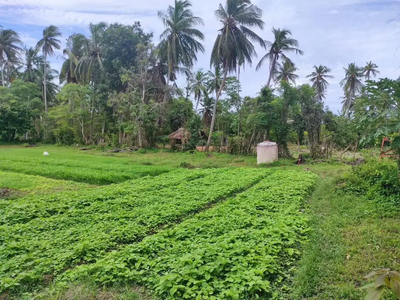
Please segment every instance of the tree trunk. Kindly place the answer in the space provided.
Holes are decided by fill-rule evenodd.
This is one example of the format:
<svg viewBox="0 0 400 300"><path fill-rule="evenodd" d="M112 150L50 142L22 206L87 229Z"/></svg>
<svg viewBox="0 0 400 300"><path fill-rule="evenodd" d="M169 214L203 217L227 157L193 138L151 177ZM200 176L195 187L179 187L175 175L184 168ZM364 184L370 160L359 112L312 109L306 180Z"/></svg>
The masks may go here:
<svg viewBox="0 0 400 300"><path fill-rule="evenodd" d="M146 89L145 84L144 82L142 85L142 99L141 99L143 104L145 104Z"/></svg>
<svg viewBox="0 0 400 300"><path fill-rule="evenodd" d="M167 62L168 64L167 81L167 89L165 95L164 93L164 97L163 102L166 102L168 93L169 93L170 78L172 73L172 69L170 53L169 48L169 44L168 46L168 50L167 48L168 54Z"/></svg>
<svg viewBox="0 0 400 300"><path fill-rule="evenodd" d="M47 57L47 53L45 53L44 56L44 67L43 78L43 82L44 94L43 92L44 97L45 111L47 116L48 111L47 94L47 88L46 77Z"/></svg>
<svg viewBox="0 0 400 300"><path fill-rule="evenodd" d="M93 96L92 95L91 108L91 119L90 130L90 134L89 139L92 144L94 141L94 112L95 100L94 98L95 92Z"/></svg>
<svg viewBox="0 0 400 300"><path fill-rule="evenodd" d="M311 146L310 153L312 158L315 159L320 158L321 156L321 148L319 144L313 141L311 142Z"/></svg>
<svg viewBox="0 0 400 300"><path fill-rule="evenodd" d="M224 75L224 77L219 90L217 94L216 99L214 104L213 113L210 129L207 143L206 148L205 150L208 151L209 150L210 142L211 144L212 135L215 123L217 110L217 104L220 97L226 81L227 75L227 70L225 70Z"/></svg>
<svg viewBox="0 0 400 300"><path fill-rule="evenodd" d="M81 120L78 119L78 122L81 126L81 131L82 137L86 145L87 143L88 145L88 141L87 138L85 134L84 125L84 121L83 119Z"/></svg>
<svg viewBox="0 0 400 300"><path fill-rule="evenodd" d="M343 151L342 151L339 158L340 162L342 162L342 157L344 154L345 153L350 149L351 145L350 145Z"/></svg>
<svg viewBox="0 0 400 300"><path fill-rule="evenodd" d="M287 145L287 143L282 143L278 144L278 154L279 158L292 158L291 154L290 153L289 149Z"/></svg>
<svg viewBox="0 0 400 300"><path fill-rule="evenodd" d="M106 122L105 119L102 127L102 131L101 131L102 133L100 141L100 144L104 144L105 142L105 136L104 138L105 134L105 128Z"/></svg>
<svg viewBox="0 0 400 300"><path fill-rule="evenodd" d="M196 110L195 110L197 114L198 106L200 101L200 97L198 97L197 100L196 106Z"/></svg>
<svg viewBox="0 0 400 300"><path fill-rule="evenodd" d="M250 153L252 145L254 139L256 134L256 130L254 130L251 137L248 148L248 153Z"/></svg>
<svg viewBox="0 0 400 300"><path fill-rule="evenodd" d="M267 84L267 87L270 87L273 73L274 69L275 71L276 62L277 58L276 55L275 55L270 68L270 72Z"/></svg>
<svg viewBox="0 0 400 300"><path fill-rule="evenodd" d="M139 123L138 130L138 147L141 148L143 147L142 138L140 125Z"/></svg>
<svg viewBox="0 0 400 300"><path fill-rule="evenodd" d="M89 138L90 141L93 145L94 139L94 109L92 106L91 117L90 132L90 134Z"/></svg>
<svg viewBox="0 0 400 300"><path fill-rule="evenodd" d="M4 71L4 64L3 62L1 70L2 82L3 87L5 87Z"/></svg>

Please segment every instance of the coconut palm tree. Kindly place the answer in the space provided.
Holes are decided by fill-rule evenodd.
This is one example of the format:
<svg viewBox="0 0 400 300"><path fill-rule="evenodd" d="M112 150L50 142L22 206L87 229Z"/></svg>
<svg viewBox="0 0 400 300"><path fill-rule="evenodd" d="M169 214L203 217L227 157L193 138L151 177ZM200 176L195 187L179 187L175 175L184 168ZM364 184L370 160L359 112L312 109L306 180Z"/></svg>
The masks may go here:
<svg viewBox="0 0 400 300"><path fill-rule="evenodd" d="M19 61L19 52L22 50L20 46L22 43L19 37L18 33L13 30L9 29L4 29L0 25L0 57L1 79L2 85L6 87L6 79L5 72L11 73L10 67Z"/></svg>
<svg viewBox="0 0 400 300"><path fill-rule="evenodd" d="M169 6L167 13L159 12L158 15L164 24L165 30L160 36L161 41L158 47L160 50L160 58L167 63L168 67L167 82L167 86L169 86L169 81L175 71L180 71L176 68L181 67L191 69L197 60L197 52L204 52L204 48L200 41L204 40L204 36L202 32L194 27L204 24L201 18L195 16L191 10L192 4L186 0L175 0L174 6Z"/></svg>
<svg viewBox="0 0 400 300"><path fill-rule="evenodd" d="M43 94L46 93L48 102L48 104L53 102L56 100L56 96L59 91L59 86L53 82L59 75L58 71L54 69L52 69L48 61L46 64L44 59L42 59L41 63L38 65L39 71L37 74L39 75L36 80L37 85L41 87ZM44 79L44 74L46 74L46 79ZM44 85L44 82L46 82L46 85Z"/></svg>
<svg viewBox="0 0 400 300"><path fill-rule="evenodd" d="M376 76L381 73L377 70L378 66L374 63L371 61L369 62L367 62L366 65L363 70L364 72L365 79L368 81L372 78L370 77L376 77Z"/></svg>
<svg viewBox="0 0 400 300"><path fill-rule="evenodd" d="M218 92L220 88L222 81L221 70L220 66L216 66L214 72L210 71L208 71L208 74L209 80L207 84L208 89L208 93L217 95Z"/></svg>
<svg viewBox="0 0 400 300"><path fill-rule="evenodd" d="M209 77L209 73L206 73L201 69L189 78L189 91L194 94L194 95L196 102L196 111L197 111L199 103L200 103L201 99L207 95L208 95L208 87L207 85L210 79Z"/></svg>
<svg viewBox="0 0 400 300"><path fill-rule="evenodd" d="M59 50L61 41L56 39L62 35L57 26L51 25L43 30L43 36L41 40L37 43L36 48L41 50L44 57L43 80L44 89L43 87L45 108L46 113L48 112L47 93L47 65L48 67L47 60L47 56L53 56L55 49Z"/></svg>
<svg viewBox="0 0 400 300"><path fill-rule="evenodd" d="M347 115L346 114L349 116L352 109L354 105L354 99L351 97L349 92L345 92L343 97L341 97L342 101L342 111L343 115Z"/></svg>
<svg viewBox="0 0 400 300"><path fill-rule="evenodd" d="M344 88L345 97L343 103L343 114L349 114L353 106L356 96L361 92L363 85L361 80L364 76L364 69L359 67L354 63L350 63L348 68L344 68L345 74L345 78L340 82L340 86Z"/></svg>
<svg viewBox="0 0 400 300"><path fill-rule="evenodd" d="M77 73L79 74L80 82L83 84L89 84L92 79L92 77L95 65L102 69L103 69L102 59L103 47L102 38L104 33L107 28L107 24L105 22L101 22L97 24L90 23L89 27L90 33L89 39L86 39L85 46L84 54L79 60L77 67Z"/></svg>
<svg viewBox="0 0 400 300"><path fill-rule="evenodd" d="M267 86L270 87L271 81L276 75L277 65L281 59L284 62L291 60L285 54L294 52L296 54L303 55L303 51L298 48L299 44L297 40L291 37L292 34L290 30L284 29L277 29L273 28L272 30L274 37L274 42L267 42L268 47L268 51L262 58L255 69L259 70L265 61L269 59L270 65L269 77L267 82Z"/></svg>
<svg viewBox="0 0 400 300"><path fill-rule="evenodd" d="M306 78L310 78L310 81L317 94L317 98L321 101L325 98L325 93L329 84L327 80L328 79L332 79L335 77L329 74L331 70L331 69L325 66L319 65L321 66L313 66L314 70L310 75L306 76Z"/></svg>
<svg viewBox="0 0 400 300"><path fill-rule="evenodd" d="M291 82L292 82L294 85L297 78L298 80L299 76L294 73L298 70L295 66L291 61L285 61L283 65L279 65L277 69L275 81L277 83L282 81Z"/></svg>
<svg viewBox="0 0 400 300"><path fill-rule="evenodd" d="M212 119L213 105L215 101L214 98L210 97L207 95L206 95L203 100L203 106L200 111L200 113L202 117L203 122L205 126L210 126L211 121Z"/></svg>
<svg viewBox="0 0 400 300"><path fill-rule="evenodd" d="M63 52L64 56L66 57L64 62L62 66L59 78L61 83L79 83L79 75L77 71L77 67L79 63L79 61L84 55L88 40L83 34L73 34L68 38L67 43L67 48Z"/></svg>
<svg viewBox="0 0 400 300"><path fill-rule="evenodd" d="M7 83L13 83L11 82L20 76L19 68L21 64L21 59L20 54L19 52L17 56L12 56L6 61L4 67L5 75L5 80L9 82Z"/></svg>
<svg viewBox="0 0 400 300"><path fill-rule="evenodd" d="M250 0L227 0L224 7L221 3L215 13L216 16L223 25L219 32L212 50L211 59L211 65L217 68L221 67L223 78L215 99L213 113L207 145L207 150L210 144L215 123L217 107L218 101L224 88L228 74L236 71L240 63L243 67L245 63L252 64L252 58L256 56L256 51L252 41L259 43L262 47L266 47L264 40L251 30L251 27L257 27L263 30L264 24L262 20L262 10L252 4Z"/></svg>
<svg viewBox="0 0 400 300"><path fill-rule="evenodd" d="M24 55L24 61L22 65L21 66L22 72L21 76L23 80L30 82L36 82L38 78L42 76L40 69L40 66L44 64L44 59L42 56L38 55L38 50L34 48L25 48L23 53Z"/></svg>

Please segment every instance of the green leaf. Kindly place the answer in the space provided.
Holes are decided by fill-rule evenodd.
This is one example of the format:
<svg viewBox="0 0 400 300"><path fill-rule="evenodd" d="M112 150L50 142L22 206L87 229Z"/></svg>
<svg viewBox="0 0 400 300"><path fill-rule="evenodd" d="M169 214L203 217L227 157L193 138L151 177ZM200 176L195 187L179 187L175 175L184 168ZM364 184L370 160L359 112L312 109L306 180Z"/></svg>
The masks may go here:
<svg viewBox="0 0 400 300"><path fill-rule="evenodd" d="M392 279L390 283L391 283L391 288L393 292L397 297L398 298L400 299L400 282L398 278L394 279Z"/></svg>
<svg viewBox="0 0 400 300"><path fill-rule="evenodd" d="M367 289L374 288L375 287L375 283L373 282L374 283L370 283L362 287L359 288L361 289Z"/></svg>
<svg viewBox="0 0 400 300"><path fill-rule="evenodd" d="M380 286L382 287L370 289L365 299L366 300L380 300L384 291L384 286Z"/></svg>
<svg viewBox="0 0 400 300"><path fill-rule="evenodd" d="M377 288L382 286L386 286L385 279L387 276L387 274L382 274L378 276L377 277L375 281L374 287Z"/></svg>
<svg viewBox="0 0 400 300"><path fill-rule="evenodd" d="M365 276L364 278L367 279L371 278L377 275L377 272L376 271L372 271L372 272Z"/></svg>

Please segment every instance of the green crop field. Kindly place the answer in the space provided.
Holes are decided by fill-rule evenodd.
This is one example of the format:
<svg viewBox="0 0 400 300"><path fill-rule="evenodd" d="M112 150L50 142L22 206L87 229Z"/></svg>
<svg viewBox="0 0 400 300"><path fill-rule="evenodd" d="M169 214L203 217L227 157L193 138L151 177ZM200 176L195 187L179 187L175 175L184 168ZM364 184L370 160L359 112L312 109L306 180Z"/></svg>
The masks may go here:
<svg viewBox="0 0 400 300"><path fill-rule="evenodd" d="M357 288L367 283L364 276L374 269L384 268L399 270L399 195L398 173L394 162L373 160L357 168L335 162L297 166L290 160L281 160L273 165L256 167L254 157L235 156L213 153L182 153L163 150L117 153L95 150L81 151L72 147L45 146L32 148L0 146L0 300L83 300L240 299L339 299L364 299L367 291ZM396 299L387 292L384 299ZM42 156L47 150L51 156Z"/></svg>
<svg viewBox="0 0 400 300"><path fill-rule="evenodd" d="M131 179L139 178L145 176L155 176L170 171L172 168L165 166L156 166L136 164L128 160L116 160L111 157L88 155L55 147L22 149L24 148L7 147L0 150L0 170L31 175L37 175L50 178L66 180L97 185L103 185L122 182ZM46 148L51 148L50 156L43 156L42 154Z"/></svg>
<svg viewBox="0 0 400 300"><path fill-rule="evenodd" d="M29 299L49 287L58 288L89 279L98 286L125 284L143 288L155 299L251 299L255 297L278 298L286 293L286 283L293 275L293 267L300 256L301 245L307 238L308 225L307 218L302 212L305 198L314 186L316 175L310 172L289 171L260 168L217 168L195 169L174 168L171 164L159 165L145 165L132 162L130 158L84 154L80 152L54 148L49 157L42 157L40 149L25 149L12 147L0 152L0 189L12 192L4 193L0 202L0 294L13 299ZM45 299L58 298L53 295Z"/></svg>

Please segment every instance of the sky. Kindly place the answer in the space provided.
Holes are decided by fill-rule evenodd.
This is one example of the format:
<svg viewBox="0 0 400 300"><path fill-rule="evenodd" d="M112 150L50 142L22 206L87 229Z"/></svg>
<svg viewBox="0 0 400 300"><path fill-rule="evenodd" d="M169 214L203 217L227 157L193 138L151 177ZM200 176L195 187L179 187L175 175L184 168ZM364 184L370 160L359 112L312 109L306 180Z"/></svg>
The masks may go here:
<svg viewBox="0 0 400 300"><path fill-rule="evenodd" d="M299 78L296 85L309 82L305 77L312 72L314 65L324 65L332 69L332 74L335 78L331 79L325 103L335 113L341 109L341 98L344 92L338 83L344 78L344 67L353 62L362 67L371 60L378 65L380 72L379 78L384 77L395 79L400 78L400 0L253 0L253 3L263 10L264 30L255 30L263 39L272 41L271 27L290 29L294 39L299 40L299 48L304 51L304 56L288 55L297 65ZM28 46L35 46L42 34L43 28L50 25L57 25L63 33L62 39L63 48L69 35L76 33L88 34L88 24L100 22L130 24L139 21L146 32L153 32L156 45L164 26L157 16L158 11L165 11L174 0L0 0L0 24L5 28L11 28L19 32L22 41ZM194 70L202 68L208 71L210 53L221 23L214 17L214 11L223 0L192 0L194 13L203 19L205 24L201 29L205 35L204 45L206 49L205 54L199 54ZM252 66L246 65L245 70L241 72L242 96L256 96L262 86L266 84L268 76L268 63L258 72L255 67L259 60L265 53L265 49L257 47L258 58L254 58ZM60 70L62 61L62 48L51 60L52 68Z"/></svg>

